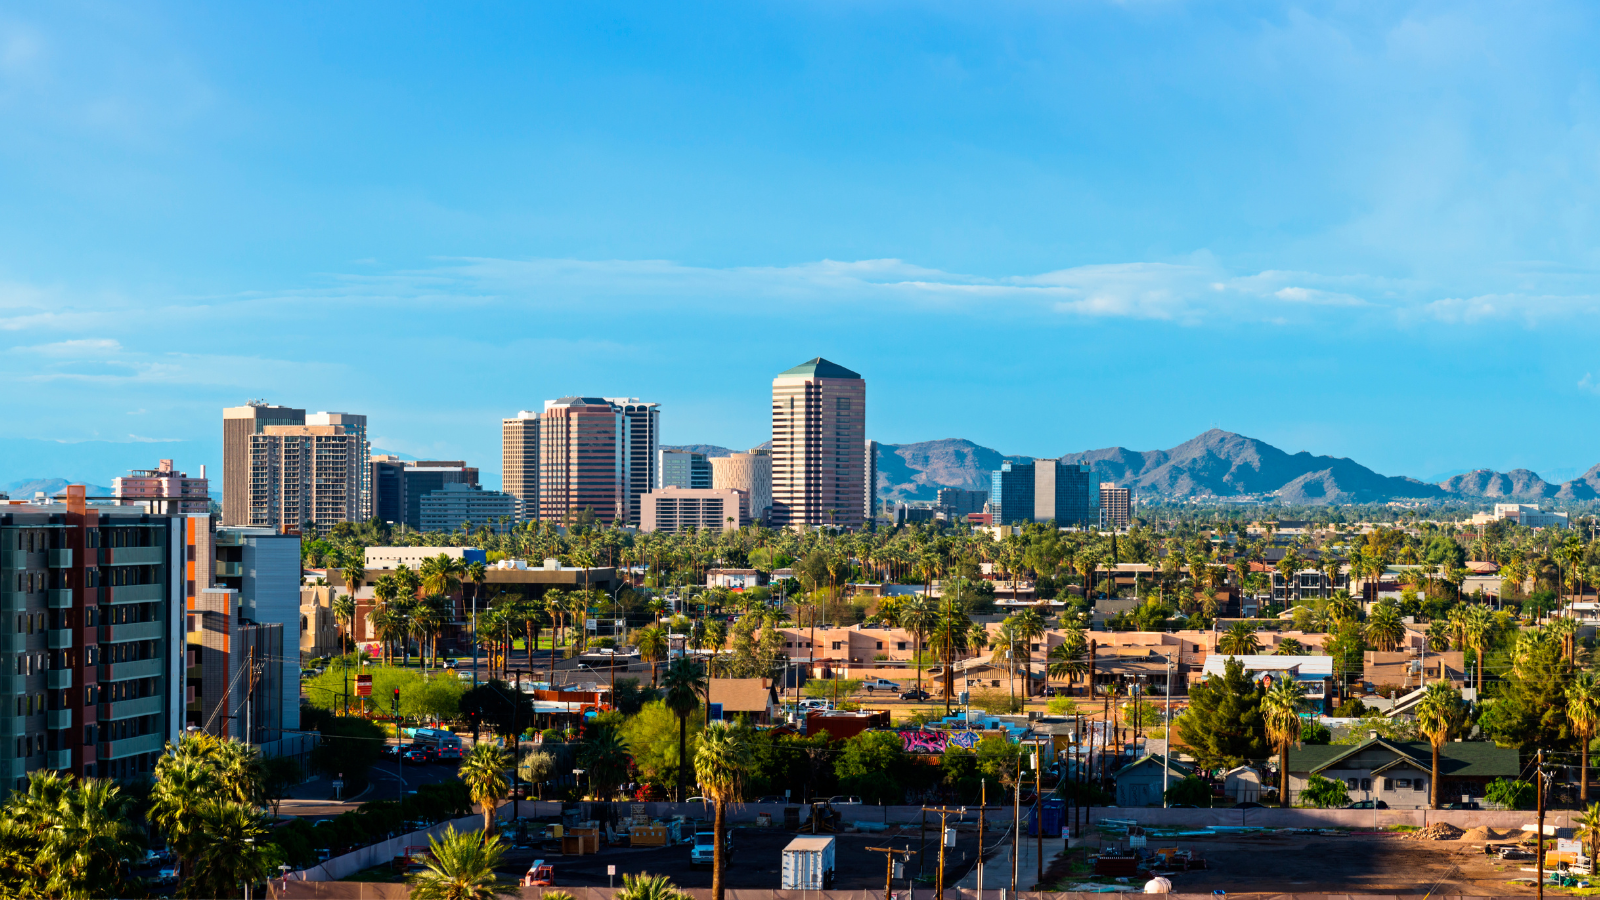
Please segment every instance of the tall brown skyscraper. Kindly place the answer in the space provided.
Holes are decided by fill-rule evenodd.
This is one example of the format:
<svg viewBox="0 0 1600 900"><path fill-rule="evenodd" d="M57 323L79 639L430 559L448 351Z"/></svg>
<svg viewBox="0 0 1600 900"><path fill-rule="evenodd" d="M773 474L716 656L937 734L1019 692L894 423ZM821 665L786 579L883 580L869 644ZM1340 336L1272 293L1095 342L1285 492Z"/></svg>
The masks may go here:
<svg viewBox="0 0 1600 900"><path fill-rule="evenodd" d="M865 426L865 383L859 374L819 357L781 373L773 382L772 433L772 521L773 527L835 525L854 528L862 526L866 492Z"/></svg>
<svg viewBox="0 0 1600 900"><path fill-rule="evenodd" d="M224 409L223 508L223 525L249 525L251 502L251 439L269 426L296 426L306 424L306 410L266 404L262 401L252 401L244 406Z"/></svg>

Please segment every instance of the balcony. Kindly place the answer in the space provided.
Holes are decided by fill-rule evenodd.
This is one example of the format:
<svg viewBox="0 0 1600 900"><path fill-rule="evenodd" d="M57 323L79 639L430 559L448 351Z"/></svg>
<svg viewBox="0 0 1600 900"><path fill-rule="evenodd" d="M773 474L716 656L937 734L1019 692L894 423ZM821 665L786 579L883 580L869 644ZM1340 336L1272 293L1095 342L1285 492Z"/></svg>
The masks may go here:
<svg viewBox="0 0 1600 900"><path fill-rule="evenodd" d="M233 562L217 561L215 565L215 574L219 577L242 577L243 573L243 566L241 562Z"/></svg>
<svg viewBox="0 0 1600 900"><path fill-rule="evenodd" d="M64 689L73 687L73 669L54 669L46 672L46 688L51 689Z"/></svg>
<svg viewBox="0 0 1600 900"><path fill-rule="evenodd" d="M120 701L100 705L100 720L105 721L111 721L159 713L162 708L162 696L150 696L141 698Z"/></svg>
<svg viewBox="0 0 1600 900"><path fill-rule="evenodd" d="M166 548L157 546L149 547L121 547L101 549L101 565L155 565L166 561Z"/></svg>
<svg viewBox="0 0 1600 900"><path fill-rule="evenodd" d="M159 659L141 660L102 665L99 679L101 683L127 680L135 678L156 677L161 676L163 660Z"/></svg>
<svg viewBox="0 0 1600 900"><path fill-rule="evenodd" d="M148 734L121 740L104 742L99 745L98 760L116 759L146 753L161 751L164 743L161 734Z"/></svg>
<svg viewBox="0 0 1600 900"><path fill-rule="evenodd" d="M236 531L220 530L215 533L214 544L219 547L226 546L233 547L244 545L243 535Z"/></svg>
<svg viewBox="0 0 1600 900"><path fill-rule="evenodd" d="M25 652L26 648L27 635L19 633L0 635L0 652L15 654Z"/></svg>
<svg viewBox="0 0 1600 900"><path fill-rule="evenodd" d="M72 629L50 629L48 633L48 648L53 650L66 649L74 646L73 633Z"/></svg>
<svg viewBox="0 0 1600 900"><path fill-rule="evenodd" d="M102 602L112 604L143 602L158 602L164 599L165 593L165 587L160 584L138 584L109 587L102 587L107 597Z"/></svg>
<svg viewBox="0 0 1600 900"><path fill-rule="evenodd" d="M49 609L68 609L73 607L73 592L69 589L53 589L47 591L47 603Z"/></svg>
<svg viewBox="0 0 1600 900"><path fill-rule="evenodd" d="M157 621L148 621L110 625L101 625L99 640L103 643L156 639L162 637L164 623Z"/></svg>
<svg viewBox="0 0 1600 900"><path fill-rule="evenodd" d="M72 768L72 751L70 749L66 750L49 751L46 756L46 768L54 770L63 770Z"/></svg>
<svg viewBox="0 0 1600 900"><path fill-rule="evenodd" d="M71 708L61 710L55 710L47 712L47 729L53 730L70 729L73 724L73 717Z"/></svg>

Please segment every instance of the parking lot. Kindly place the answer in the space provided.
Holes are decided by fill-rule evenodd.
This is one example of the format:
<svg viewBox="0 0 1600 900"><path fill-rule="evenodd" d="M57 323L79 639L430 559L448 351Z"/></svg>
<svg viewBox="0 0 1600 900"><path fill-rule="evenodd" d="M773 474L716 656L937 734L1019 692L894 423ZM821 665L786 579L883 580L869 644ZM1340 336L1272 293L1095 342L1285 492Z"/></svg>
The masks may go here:
<svg viewBox="0 0 1600 900"><path fill-rule="evenodd" d="M534 859L542 859L553 866L557 886L608 887L607 867L615 864L617 885L624 874L648 873L668 876L680 888L711 888L712 874L709 868L691 869L689 845L656 848L604 848L597 854L578 856L549 855L533 849L519 849L508 855L499 872L519 879ZM876 834L836 834L836 889L882 889L885 881L885 854L866 850L870 846L922 851L922 839L915 827ZM777 888L781 881L781 851L798 834L776 828L737 828L734 832L732 860L726 871L727 888ZM952 884L972 867L976 858L977 833L961 832L955 847L946 849L947 883ZM931 877L938 863L938 831L931 827L927 833L925 873ZM916 876L919 857L912 856L907 865L907 875Z"/></svg>

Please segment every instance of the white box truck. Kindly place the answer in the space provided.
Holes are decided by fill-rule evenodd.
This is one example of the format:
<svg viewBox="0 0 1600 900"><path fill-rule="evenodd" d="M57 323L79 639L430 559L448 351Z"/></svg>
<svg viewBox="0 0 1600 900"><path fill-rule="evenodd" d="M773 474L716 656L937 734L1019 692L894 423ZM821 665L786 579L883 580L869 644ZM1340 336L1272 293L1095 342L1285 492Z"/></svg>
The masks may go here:
<svg viewBox="0 0 1600 900"><path fill-rule="evenodd" d="M833 887L835 864L835 838L831 836L798 836L783 850L782 865L782 888L786 890L827 890Z"/></svg>

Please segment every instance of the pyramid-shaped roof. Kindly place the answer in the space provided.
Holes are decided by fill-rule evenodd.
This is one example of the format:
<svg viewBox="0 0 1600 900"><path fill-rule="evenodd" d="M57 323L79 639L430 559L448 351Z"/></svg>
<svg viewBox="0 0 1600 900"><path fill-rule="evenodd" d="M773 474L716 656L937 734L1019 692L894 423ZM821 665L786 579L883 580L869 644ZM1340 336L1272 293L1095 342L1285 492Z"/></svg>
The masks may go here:
<svg viewBox="0 0 1600 900"><path fill-rule="evenodd" d="M859 374L820 357L816 357L781 373L778 377L795 376L852 379L861 379Z"/></svg>

